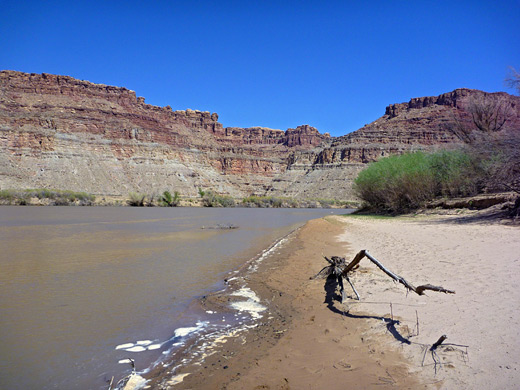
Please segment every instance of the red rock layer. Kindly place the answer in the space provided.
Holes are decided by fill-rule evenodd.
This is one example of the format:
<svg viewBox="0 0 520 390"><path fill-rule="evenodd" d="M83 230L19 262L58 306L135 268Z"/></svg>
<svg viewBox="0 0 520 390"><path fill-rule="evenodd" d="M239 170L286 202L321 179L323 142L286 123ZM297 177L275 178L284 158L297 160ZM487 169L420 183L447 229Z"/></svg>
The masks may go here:
<svg viewBox="0 0 520 390"><path fill-rule="evenodd" d="M419 148L429 148L459 142L451 130L457 121L469 121L467 106L471 99L486 93L462 88L436 97L413 98L409 102L389 105L381 118L346 136L333 138L307 125L284 131L259 127L242 128L222 126L216 113L193 110L173 111L170 106L160 107L147 104L131 90L79 80L66 76L0 71L0 188L49 187L103 193L125 194L129 191L153 192L168 189L179 189L184 195L196 195L198 187L209 188L236 196L267 192L279 195L326 197L330 195L325 184L315 183L346 177L350 180L361 164L376 160L382 156ZM492 96L508 101L514 114L506 124L505 131L518 131L520 98L498 92ZM342 189L331 197L342 198L348 191L348 185L339 180L334 185Z"/></svg>

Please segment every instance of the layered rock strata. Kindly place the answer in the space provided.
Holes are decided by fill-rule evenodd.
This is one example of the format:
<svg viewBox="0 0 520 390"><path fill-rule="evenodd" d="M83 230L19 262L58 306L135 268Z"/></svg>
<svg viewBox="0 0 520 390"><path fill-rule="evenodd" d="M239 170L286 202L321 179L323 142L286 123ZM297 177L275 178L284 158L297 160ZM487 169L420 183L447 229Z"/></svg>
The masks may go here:
<svg viewBox="0 0 520 390"><path fill-rule="evenodd" d="M147 104L131 90L84 81L65 76L2 71L0 75L0 189L44 188L67 189L103 195L126 196L129 192L160 193L165 190L177 190L186 196L197 196L198 188L210 189L239 198L251 194L319 198L347 199L351 197L352 179L366 163L387 155L414 149L431 148L458 142L450 130L456 116L465 117L465 103L470 97L483 92L461 89L442 96L413 99L409 102L388 106L383 117L346 136L333 138L307 125L284 131L259 127L244 128L222 127L217 114L193 110L173 111L170 106L160 107ZM520 107L517 97L504 94L516 107Z"/></svg>
<svg viewBox="0 0 520 390"><path fill-rule="evenodd" d="M492 134L491 138L506 139L516 143L520 142L520 97L501 92L497 93L488 93L476 90L459 89L434 97L413 98L406 103L388 105L383 116L358 130L344 136L332 139L328 145L323 144L314 149L291 154L287 170L274 178L269 192L273 194L285 193L291 196L316 196L326 198L338 198L338 194L346 198L352 198L352 184L358 172L371 162L383 157L408 151L458 147L463 143L459 137L455 135L461 128L477 133L471 113L471 107L476 104L490 104L500 111L499 117L507 119L500 131Z"/></svg>

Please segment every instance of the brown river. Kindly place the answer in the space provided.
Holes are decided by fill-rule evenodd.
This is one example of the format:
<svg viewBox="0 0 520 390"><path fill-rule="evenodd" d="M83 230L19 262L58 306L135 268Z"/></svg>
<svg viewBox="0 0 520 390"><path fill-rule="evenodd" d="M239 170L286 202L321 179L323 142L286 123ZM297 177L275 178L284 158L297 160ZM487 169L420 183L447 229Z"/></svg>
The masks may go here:
<svg viewBox="0 0 520 390"><path fill-rule="evenodd" d="M345 214L348 210L308 209L254 209L87 207L26 207L0 206L0 389L107 389L111 377L120 378L130 369L117 361L130 357L135 359L137 368L144 370L208 323L208 319L187 309L190 302L208 292L218 290L229 272L236 269L274 242L310 219L330 214ZM233 224L239 229L207 229L219 224Z"/></svg>

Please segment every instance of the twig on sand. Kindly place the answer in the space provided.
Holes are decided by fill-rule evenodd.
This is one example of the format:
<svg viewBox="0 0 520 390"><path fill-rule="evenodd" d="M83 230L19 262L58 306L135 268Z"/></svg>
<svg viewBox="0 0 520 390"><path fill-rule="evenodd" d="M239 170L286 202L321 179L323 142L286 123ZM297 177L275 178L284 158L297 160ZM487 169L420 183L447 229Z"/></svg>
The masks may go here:
<svg viewBox="0 0 520 390"><path fill-rule="evenodd" d="M437 352L438 348L443 347L451 347L456 346L465 348L465 351L460 350L464 362L466 363L466 357L468 357L468 353L467 348L470 346L450 343L443 343L447 339L447 335L442 335L439 339L428 348L428 346L424 345L425 349L423 357L421 366L424 366L424 363L427 352L431 352L432 359L434 362L434 370L437 375L437 364L442 369L442 362Z"/></svg>
<svg viewBox="0 0 520 390"><path fill-rule="evenodd" d="M356 296L358 301L360 300L360 297L357 291L354 286L349 277L345 277L346 281L347 280Z"/></svg>

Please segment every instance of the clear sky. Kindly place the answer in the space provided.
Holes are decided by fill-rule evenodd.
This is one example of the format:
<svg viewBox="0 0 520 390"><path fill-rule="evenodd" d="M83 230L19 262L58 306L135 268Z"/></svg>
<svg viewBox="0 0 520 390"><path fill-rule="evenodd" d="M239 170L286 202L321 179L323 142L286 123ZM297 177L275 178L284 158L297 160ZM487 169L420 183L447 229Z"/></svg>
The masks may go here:
<svg viewBox="0 0 520 390"><path fill-rule="evenodd" d="M282 1L95 1L44 1L0 0L0 69L67 75L92 82L125 87L146 98L147 103L161 106L170 105L174 110L190 108L218 113L224 126L262 126L281 129L307 124L337 136L353 131L383 115L386 105L406 101L413 97L436 95L461 87L495 91L506 90L503 81L509 65L520 69L520 1Z"/></svg>

